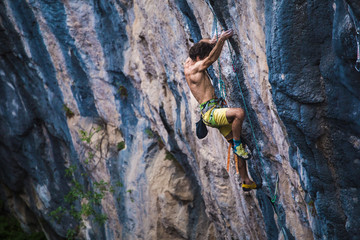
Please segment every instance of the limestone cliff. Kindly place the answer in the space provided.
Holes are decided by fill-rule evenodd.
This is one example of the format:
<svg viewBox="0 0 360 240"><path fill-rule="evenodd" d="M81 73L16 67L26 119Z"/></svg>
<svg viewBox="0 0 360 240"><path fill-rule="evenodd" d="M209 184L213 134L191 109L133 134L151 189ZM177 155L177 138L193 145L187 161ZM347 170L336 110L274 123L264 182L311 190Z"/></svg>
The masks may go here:
<svg viewBox="0 0 360 240"><path fill-rule="evenodd" d="M49 240L73 237L80 239L360 239L360 210L359 206L360 186L357 177L360 172L360 73L355 70L356 44L354 23L347 10L350 5L356 18L360 20L360 5L357 0L308 1L252 0L243 1L207 0L130 1L126 0L1 0L0 5L0 134L0 195L7 207L27 231L43 231ZM211 37L222 28L234 28L235 34L225 47L219 60L209 70L219 94L219 74L225 83L228 104L232 107L245 107L241 94L242 90L249 118L244 124L243 136L254 156L247 165L252 178L264 184L262 189L245 195L239 185L241 181L232 161L229 174L226 170L227 144L216 129L209 129L209 135L201 141L195 137L195 123L199 118L198 104L191 94L184 77L183 64L193 43L205 37ZM276 199L270 200L278 186Z"/></svg>

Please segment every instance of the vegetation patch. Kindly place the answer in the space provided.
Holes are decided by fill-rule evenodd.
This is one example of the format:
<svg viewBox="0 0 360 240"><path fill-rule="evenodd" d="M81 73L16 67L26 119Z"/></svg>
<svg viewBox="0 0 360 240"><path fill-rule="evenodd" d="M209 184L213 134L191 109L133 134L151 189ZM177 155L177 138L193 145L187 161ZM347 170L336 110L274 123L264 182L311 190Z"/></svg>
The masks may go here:
<svg viewBox="0 0 360 240"><path fill-rule="evenodd" d="M157 137L157 142L160 149L162 149L166 146L165 145L160 136Z"/></svg>
<svg viewBox="0 0 360 240"><path fill-rule="evenodd" d="M133 190L132 189L128 189L127 192L128 194L129 192L131 202L134 202L133 194L132 196Z"/></svg>
<svg viewBox="0 0 360 240"><path fill-rule="evenodd" d="M81 142L82 141L87 142L89 145L91 141L91 139L95 133L96 133L103 129L99 126L99 127L95 129L94 127L88 134L86 131L82 130L79 131L80 135ZM94 130L94 132L91 131Z"/></svg>
<svg viewBox="0 0 360 240"><path fill-rule="evenodd" d="M43 232L36 232L29 234L23 231L19 223L16 218L12 216L5 210L4 205L2 201L0 201L0 239L5 240L46 240L46 238Z"/></svg>
<svg viewBox="0 0 360 240"><path fill-rule="evenodd" d="M71 118L75 115L73 111L65 104L63 104L63 110L64 110L67 117L70 118Z"/></svg>
<svg viewBox="0 0 360 240"><path fill-rule="evenodd" d="M172 152L166 151L166 154L165 159L168 160L176 161L176 160L175 156L171 153Z"/></svg>
<svg viewBox="0 0 360 240"><path fill-rule="evenodd" d="M158 134L157 132L152 131L152 129L150 128L146 128L145 131L146 136L151 139L156 139L158 144L159 148L162 149L166 146L165 145L161 138Z"/></svg>
<svg viewBox="0 0 360 240"><path fill-rule="evenodd" d="M68 229L66 239L74 239L81 228L85 228L84 219L89 219L102 226L106 222L108 218L105 214L101 213L101 203L107 193L114 193L115 191L114 187L110 185L110 183L103 180L97 181L88 180L93 184L86 186L79 182L75 177L77 172L79 172L77 165L72 165L65 170L65 176L70 179L70 191L65 195L63 204L51 212L50 215L54 221L59 223L64 216L70 216L79 223L74 227ZM91 145L93 135L103 129L99 127L97 128L93 128L89 133L83 130L79 131L80 140ZM84 160L84 164L89 164L97 154L92 149L84 153L88 156ZM83 177L87 177L90 175L86 172L80 174ZM97 147L96 150L100 150Z"/></svg>
<svg viewBox="0 0 360 240"><path fill-rule="evenodd" d="M125 142L123 141L119 142L118 141L117 147L117 151L120 151L124 149L125 147Z"/></svg>
<svg viewBox="0 0 360 240"><path fill-rule="evenodd" d="M89 220L98 224L98 225L102 225L107 221L108 217L101 212L101 204L106 195L115 193L115 188L123 187L124 185L119 181L113 186L108 182L103 180L95 181L89 177L92 175L90 173L96 168L97 164L96 163L94 168L90 170L87 164L84 172L80 173L80 169L75 165L70 165L65 171L65 176L70 180L70 189L64 197L64 202L50 213L51 218L55 221L59 223L66 217L70 217L77 222L76 226L68 228L66 238L69 239L76 239L79 232L82 228L85 228L85 220ZM85 143L84 148L89 150L84 152L85 161L83 162L86 164L94 163L94 159L98 157L101 162L101 139L96 144L92 144L94 134L100 131L103 128L99 127L97 128L92 128L90 132L82 130L79 131L79 137L81 141ZM125 142L123 141L117 144L117 148L119 151L125 148ZM80 175L89 179L82 182L75 177ZM128 190L127 192L130 196L130 199L133 203L132 190ZM117 201L121 200L120 196L117 196ZM91 149L91 146L96 146L95 149Z"/></svg>
<svg viewBox="0 0 360 240"><path fill-rule="evenodd" d="M83 220L85 218L92 217L95 222L101 225L105 223L107 219L107 216L97 211L95 207L100 207L101 201L105 196L106 193L109 192L113 193L114 189L110 185L109 183L102 180L98 182L93 182L93 189L86 189L81 183L77 181L73 175L77 168L74 164L66 170L66 176L71 178L71 186L70 190L66 196L65 194L64 200L68 207L59 206L57 209L53 210L50 214L54 221L59 222L64 215L69 215L75 219L75 220L80 222L80 224L74 228L68 229L67 235L67 239L73 239L78 231L79 227L85 227Z"/></svg>
<svg viewBox="0 0 360 240"><path fill-rule="evenodd" d="M146 128L145 130L145 134L146 134L148 138L154 138L155 137L155 133L150 129L152 128Z"/></svg>
<svg viewBox="0 0 360 240"><path fill-rule="evenodd" d="M120 85L118 89L118 93L119 93L121 97L126 98L128 97L128 92L126 88L124 87L126 86Z"/></svg>
<svg viewBox="0 0 360 240"><path fill-rule="evenodd" d="M308 205L308 209L310 213L313 217L316 217L317 216L317 212L315 206L315 204L313 200L311 200L307 203Z"/></svg>

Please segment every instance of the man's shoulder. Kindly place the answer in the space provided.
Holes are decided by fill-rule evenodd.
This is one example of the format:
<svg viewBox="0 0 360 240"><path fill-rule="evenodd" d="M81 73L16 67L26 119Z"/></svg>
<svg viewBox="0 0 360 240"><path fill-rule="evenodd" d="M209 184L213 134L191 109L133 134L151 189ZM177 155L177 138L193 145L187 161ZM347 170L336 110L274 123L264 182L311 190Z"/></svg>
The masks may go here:
<svg viewBox="0 0 360 240"><path fill-rule="evenodd" d="M191 59L189 58L190 60L185 61L184 66L185 69L194 73L205 73L206 70L200 71L199 72L199 68L200 62L191 62Z"/></svg>
<svg viewBox="0 0 360 240"><path fill-rule="evenodd" d="M191 63L191 58L188 57L183 64L185 68L188 68L193 65Z"/></svg>
<svg viewBox="0 0 360 240"><path fill-rule="evenodd" d="M194 70L195 65L189 57L184 63L184 71L188 73L189 75L189 73L193 73L195 69Z"/></svg>

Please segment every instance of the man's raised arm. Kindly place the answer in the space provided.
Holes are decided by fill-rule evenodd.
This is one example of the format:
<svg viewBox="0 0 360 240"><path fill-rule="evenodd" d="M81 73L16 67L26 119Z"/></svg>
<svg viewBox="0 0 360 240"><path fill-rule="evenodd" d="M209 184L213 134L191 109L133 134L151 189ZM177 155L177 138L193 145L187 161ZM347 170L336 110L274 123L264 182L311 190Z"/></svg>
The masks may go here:
<svg viewBox="0 0 360 240"><path fill-rule="evenodd" d="M217 42L217 38L219 37L215 36L214 35L213 39L207 38L202 39L198 42L204 42L210 44L215 44Z"/></svg>
<svg viewBox="0 0 360 240"><path fill-rule="evenodd" d="M209 56L202 60L198 62L198 71L204 71L218 59L220 55L224 44L226 40L230 38L233 34L233 29L232 31L231 29L224 32L220 35L218 40L216 43L216 44L210 53Z"/></svg>

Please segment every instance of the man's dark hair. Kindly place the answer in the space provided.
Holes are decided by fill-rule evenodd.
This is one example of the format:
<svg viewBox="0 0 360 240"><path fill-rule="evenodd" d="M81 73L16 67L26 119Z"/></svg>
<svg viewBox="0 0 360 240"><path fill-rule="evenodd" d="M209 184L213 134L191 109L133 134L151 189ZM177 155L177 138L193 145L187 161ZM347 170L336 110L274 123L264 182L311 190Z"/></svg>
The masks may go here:
<svg viewBox="0 0 360 240"><path fill-rule="evenodd" d="M196 61L196 57L199 56L200 60L202 60L209 55L212 50L214 46L214 45L209 43L203 42L199 42L195 44L190 48L189 53L190 58L194 61Z"/></svg>

